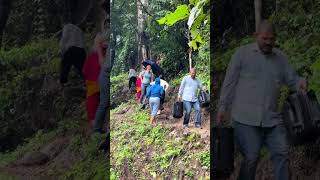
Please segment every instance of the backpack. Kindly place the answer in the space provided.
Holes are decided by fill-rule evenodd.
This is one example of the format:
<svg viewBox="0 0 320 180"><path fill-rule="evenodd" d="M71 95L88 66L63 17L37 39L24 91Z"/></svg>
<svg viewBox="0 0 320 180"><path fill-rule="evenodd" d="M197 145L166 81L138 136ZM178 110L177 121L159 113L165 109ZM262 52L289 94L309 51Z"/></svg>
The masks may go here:
<svg viewBox="0 0 320 180"><path fill-rule="evenodd" d="M287 132L288 137L291 144L296 146L298 145L302 145L308 142L315 141L319 137L320 123L320 107L315 95L313 91L309 91L306 95L299 92L290 95L284 104L282 112L284 122Z"/></svg>
<svg viewBox="0 0 320 180"><path fill-rule="evenodd" d="M198 96L198 99L201 106L202 107L208 106L210 103L210 96L206 91L200 90L200 92Z"/></svg>
<svg viewBox="0 0 320 180"><path fill-rule="evenodd" d="M180 102L178 101L174 103L173 108L173 117L176 118L181 118L183 115L183 102Z"/></svg>

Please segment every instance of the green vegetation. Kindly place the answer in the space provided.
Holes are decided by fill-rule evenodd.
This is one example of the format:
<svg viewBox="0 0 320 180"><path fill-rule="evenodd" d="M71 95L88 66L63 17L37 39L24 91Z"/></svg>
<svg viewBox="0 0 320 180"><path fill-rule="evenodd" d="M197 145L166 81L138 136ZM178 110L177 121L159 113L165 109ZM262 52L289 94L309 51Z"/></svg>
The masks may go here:
<svg viewBox="0 0 320 180"><path fill-rule="evenodd" d="M128 75L126 74L120 74L116 76L112 76L111 79L111 84L110 88L111 88L110 90L111 94L115 94L115 92L120 91L118 90L122 89L127 86L127 82L126 81L124 81L128 79Z"/></svg>
<svg viewBox="0 0 320 180"><path fill-rule="evenodd" d="M283 51L288 57L290 63L300 76L307 78L309 81L309 88L315 91L319 100L320 94L319 78L320 66L319 60L320 56L319 41L320 23L319 19L320 15L320 8L319 3L311 0L299 1L277 0L278 1L264 0L262 7L262 17L267 17L275 25L276 35L276 47ZM254 37L249 35L255 31L254 12L253 5L254 1L245 0L240 3L234 2L233 6L227 6L225 2L218 3L214 1L217 6L217 10L215 15L224 26L216 29L214 33L218 35L215 41L213 57L213 67L214 75L219 82L215 82L219 89L229 62L236 49L242 45L247 44L254 41ZM298 177L302 179L310 178L316 178L319 167L317 166L318 160L315 158L319 148L319 139L315 142L299 147L290 147L290 168L292 172L292 177ZM271 163L267 160L271 156L264 147L261 152L261 159L256 173L267 179L272 178L268 170ZM278 102L278 110L281 111L281 108L289 92L287 87L282 87L280 96ZM236 161L236 166L240 166L240 158L237 152ZM309 167L307 173L300 167ZM232 12L228 17L225 15ZM234 173L235 175L238 171L237 169Z"/></svg>
<svg viewBox="0 0 320 180"><path fill-rule="evenodd" d="M106 135L100 135L90 138L80 132L86 124L86 114L84 105L84 97L76 96L66 99L63 98L57 88L57 82L60 63L60 58L58 54L58 41L55 39L45 39L28 43L21 47L12 48L9 50L0 49L0 67L1 71L0 88L1 95L0 100L0 111L1 115L0 128L1 133L0 137L2 152L0 154L0 166L3 167L16 162L22 158L26 153L38 151L57 139L65 136L70 142L62 153L69 153L69 155L75 157L74 162L70 162L70 168L59 168L59 163L64 164L58 160L54 163L50 163L49 169L44 172L49 176L59 177L59 179L99 179L104 180L109 176L108 172L107 156L98 150L98 146L104 139ZM50 86L50 91L45 91L47 87L42 86L48 79L52 79ZM70 74L69 81L73 83L76 76L73 70ZM0 178L10 179L11 175L1 174L6 172L1 172ZM38 120L36 119L41 112L46 112L45 118L40 116ZM50 123L50 117L56 120ZM45 109L51 107L50 113Z"/></svg>
<svg viewBox="0 0 320 180"><path fill-rule="evenodd" d="M20 140L29 136L33 133L25 127L30 127L30 121L28 126L24 126L23 124L28 124L28 120L21 123L21 118L25 111L23 112L20 104L31 105L30 99L37 100L33 96L38 92L40 92L43 78L47 75L58 72L59 64L59 60L57 57L57 41L50 39L29 43L19 48L13 48L8 51L0 50L0 67L1 71L0 80L0 91L1 95L0 100L0 114L2 114L0 124L1 130L0 141L6 141L15 135L19 136ZM18 128L12 128L18 124L20 124ZM33 83L33 87L29 86ZM2 146L5 148L8 146Z"/></svg>
<svg viewBox="0 0 320 180"><path fill-rule="evenodd" d="M108 167L109 167L108 163L107 156L100 151L96 150L100 142L105 139L105 135L97 135L90 139L84 139L79 135L72 138L69 146L72 151L73 152L78 155L81 155L81 159L76 162L74 166L69 170L64 173L61 177L61 179L84 179L82 180L88 179L92 179L103 180L109 178Z"/></svg>
<svg viewBox="0 0 320 180"><path fill-rule="evenodd" d="M54 130L46 132L39 130L34 137L29 138L26 142L11 152L0 153L0 167L4 167L6 165L16 161L20 159L24 155L29 152L38 151L50 142L63 135L71 139L66 148L72 156L76 157L74 164L70 169L52 169L54 168L58 168L53 165L51 165L52 170L47 172L49 175L53 175L62 179L91 179L104 180L109 176L108 171L108 166L105 153L98 151L99 143L105 139L105 135L101 135L97 134L91 138L85 137L79 133L79 129L84 119L79 120L73 119L69 119L59 123L59 127Z"/></svg>
<svg viewBox="0 0 320 180"><path fill-rule="evenodd" d="M173 179L178 177L182 170L186 170L183 174L191 178L208 178L210 157L208 145L202 144L199 135L194 132L186 135L179 131L176 132L164 126L158 125L154 127L150 126L148 110L141 111L137 105L133 97L127 97L121 92L123 88L127 86L127 73L130 64L135 64L137 57L137 42L132 38L132 34L136 34L136 25L131 23L137 20L137 8L135 3L124 3L120 1L115 1L112 9L113 13L112 22L115 22L114 34L118 40L115 47L115 62L112 73L111 84L111 92L112 100L116 101L117 97L122 96L122 104L112 111L111 116L111 179L118 179L123 176L128 178L132 176L137 179L149 179L160 177ZM210 26L208 5L209 7L209 1L203 0L198 1L164 0L153 0L148 3L148 10L145 31L146 37L144 37L152 55L159 55L161 60L160 66L164 71L164 76L172 88L178 88L183 77L188 74L189 68L188 55L188 49L192 47L192 65L196 67L198 71L198 77L206 86L209 91L210 87L210 69L209 32ZM127 114L122 112L126 109L131 109ZM187 24L187 19L191 19L189 24ZM139 62L138 61L137 68L139 70Z"/></svg>
<svg viewBox="0 0 320 180"><path fill-rule="evenodd" d="M308 88L315 91L318 97L320 97L320 85L318 80L319 78L320 67L319 63L320 53L320 48L319 44L320 40L318 35L319 33L320 25L316 17L320 16L319 10L319 6L311 0L298 2L287 4L285 0L280 0L278 5L279 9L275 12L272 13L269 19L275 24L277 39L276 43L278 47L288 55L289 62L294 68L300 76L308 78L310 83ZM214 56L213 67L214 71L225 71L233 53L234 53L236 49L242 45L255 41L253 37L242 36L240 37L235 35L228 38L228 48L225 50L218 49ZM287 89L284 89L280 99L280 105L283 104L287 93ZM253 24L251 28L255 28Z"/></svg>
<svg viewBox="0 0 320 180"><path fill-rule="evenodd" d="M199 171L209 173L210 163L210 158L209 147L206 145L201 143L199 134L192 132L184 136L180 131L176 136L171 134L172 130L160 125L153 127L150 125L149 118L149 110L145 110L141 111L139 107L135 104L132 98L129 102L123 103L111 111L111 179L118 179L122 176L127 176L121 173L126 169L134 177L140 179L148 179L156 177L164 177L177 178L181 170L187 169L185 176L202 178L209 178L199 174ZM122 114L123 109L126 109L130 107L130 113ZM175 79L171 82L179 82L181 78ZM194 164L198 164L195 168ZM115 76L114 80L118 78ZM122 113L120 115L115 113Z"/></svg>

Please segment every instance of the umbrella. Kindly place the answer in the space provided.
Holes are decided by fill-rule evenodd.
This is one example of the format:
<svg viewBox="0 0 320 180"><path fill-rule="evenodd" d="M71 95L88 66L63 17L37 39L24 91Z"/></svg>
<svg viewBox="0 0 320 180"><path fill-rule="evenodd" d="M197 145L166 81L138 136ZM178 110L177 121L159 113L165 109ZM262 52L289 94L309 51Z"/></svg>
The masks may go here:
<svg viewBox="0 0 320 180"><path fill-rule="evenodd" d="M142 64L145 68L147 65L151 65L152 67L152 64L156 64L151 60L146 60L142 62Z"/></svg>
<svg viewBox="0 0 320 180"><path fill-rule="evenodd" d="M147 65L151 65L152 71L156 74L161 72L161 70L160 66L151 60L146 60L141 63L146 67Z"/></svg>

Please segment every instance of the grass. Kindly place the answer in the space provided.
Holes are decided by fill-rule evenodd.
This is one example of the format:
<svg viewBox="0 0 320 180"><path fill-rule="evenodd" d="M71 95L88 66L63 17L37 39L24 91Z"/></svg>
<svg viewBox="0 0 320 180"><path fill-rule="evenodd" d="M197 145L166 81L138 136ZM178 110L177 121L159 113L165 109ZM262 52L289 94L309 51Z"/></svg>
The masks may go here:
<svg viewBox="0 0 320 180"><path fill-rule="evenodd" d="M3 167L19 159L28 152L38 151L58 137L65 136L71 140L65 149L72 154L75 154L76 160L75 164L68 170L66 169L58 170L62 172L56 172L54 167L50 167L48 173L60 179L98 179L104 180L109 177L108 166L105 155L100 151L98 151L98 146L104 139L106 135L98 135L88 138L79 133L84 123L86 117L84 109L84 102L75 111L76 117L63 117L62 108L66 105L63 101L60 108L57 109L57 114L61 113L61 117L57 117L59 120L58 126L50 130L39 130L31 137L25 139L23 144L19 145L15 150L0 153L0 166ZM46 39L38 41L31 42L21 47L9 49L8 51L0 50L0 91L1 95L0 100L0 113L6 113L16 99L26 96L31 92L36 92L38 88L31 87L26 83L30 80L37 80L37 82L42 82L44 75L56 76L59 70L60 60L58 40L54 39ZM1 130L5 136L8 124L6 119L5 123L0 125L1 127L5 127ZM9 179L12 178L5 174L1 174L0 179ZM14 120L8 115L8 120L12 125ZM55 162L55 164L60 162Z"/></svg>
<svg viewBox="0 0 320 180"><path fill-rule="evenodd" d="M109 176L108 165L105 154L98 150L98 145L105 139L105 135L96 134L89 139L85 138L81 135L78 132L82 120L69 119L64 121L61 121L57 129L47 132L42 131L38 131L34 137L28 139L25 144L23 144L13 151L0 154L0 166L4 166L10 163L15 161L24 155L25 153L39 150L45 145L56 137L63 134L67 133L70 138L70 142L66 148L72 153L78 157L77 162L68 170L60 173L59 179L86 179L105 180ZM51 173L49 170L49 174L56 176L58 176L54 170Z"/></svg>
<svg viewBox="0 0 320 180"><path fill-rule="evenodd" d="M127 78L128 80L127 74L122 74L115 76L111 77L111 90L110 88L111 95L115 94L114 92L125 87L126 87L127 83Z"/></svg>
<svg viewBox="0 0 320 180"><path fill-rule="evenodd" d="M66 179L64 180L71 179L83 179L83 180L87 179L104 180L108 178L109 177L108 164L107 157L102 153L97 150L97 148L100 142L104 140L105 136L105 135L96 134L94 137L86 141L81 140L81 136L75 136L69 146L73 146L72 150L76 153L82 155L82 158L69 170L63 174L60 178L61 179Z"/></svg>
<svg viewBox="0 0 320 180"><path fill-rule="evenodd" d="M150 126L149 121L149 110L140 110L136 104L131 104L133 112L124 119L112 119L111 122L111 144L111 179L119 179L122 171L124 160L128 163L129 170L128 171L133 173L137 179L146 179L159 176L164 177L169 175L173 178L177 178L179 171L189 167L189 169L186 175L192 177L197 177L197 170L191 167L193 161L198 161L201 165L200 169L204 169L208 171L210 162L209 149L199 143L200 135L193 133L184 137L176 139L175 137L171 137L169 129L166 128L159 125L154 127ZM113 113L120 111L128 106L130 103L126 103L113 110Z"/></svg>
<svg viewBox="0 0 320 180"><path fill-rule="evenodd" d="M39 150L41 147L54 138L58 134L54 131L50 132L44 132L41 130L39 130L33 137L26 140L26 143L19 146L14 151L10 152L0 153L0 166L4 166L22 157L25 153Z"/></svg>
<svg viewBox="0 0 320 180"><path fill-rule="evenodd" d="M119 179L124 168L123 163L127 162L128 171L132 173L137 179L150 179L158 177L176 179L181 170L186 170L185 175L191 178L201 178L199 174L199 170L205 170L209 175L210 161L210 157L209 146L200 143L200 136L193 131L188 135L181 135L177 138L170 135L170 129L159 125L152 127L149 122L149 111L140 109L132 99L131 101L123 103L119 106L111 111L111 116L115 117L119 115L112 116L115 113L120 112L130 106L133 113L122 115L117 119L111 119L111 179ZM117 89L122 88L127 84L127 74L121 74L111 78L112 86L111 92ZM197 77L204 83L209 91L210 87L210 76L208 67L202 67L199 64ZM171 87L179 87L182 79L188 73L185 73L168 82ZM202 178L203 179L208 179L208 176ZM196 161L197 168L194 167Z"/></svg>
<svg viewBox="0 0 320 180"><path fill-rule="evenodd" d="M7 174L0 174L0 179L3 180L15 180L15 177L13 177Z"/></svg>

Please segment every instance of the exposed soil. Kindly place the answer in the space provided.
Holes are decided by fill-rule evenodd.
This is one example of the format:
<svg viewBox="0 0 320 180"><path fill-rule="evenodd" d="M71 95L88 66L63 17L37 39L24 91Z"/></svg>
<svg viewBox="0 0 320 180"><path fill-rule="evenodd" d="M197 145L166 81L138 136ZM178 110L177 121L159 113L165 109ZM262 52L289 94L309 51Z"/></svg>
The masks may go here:
<svg viewBox="0 0 320 180"><path fill-rule="evenodd" d="M199 135L200 139L198 140L200 144L205 144L208 150L210 145L210 113L208 108L202 108L202 128L200 129L194 127L194 111L191 115L191 118L189 124L189 128L183 128L183 118L176 119L172 117L172 106L175 101L175 96L178 92L178 88L171 88L166 93L166 99L164 104L164 108L161 112L161 114L156 116L157 124L164 128L169 129L169 136L176 139L177 141L189 135L193 132ZM140 151L144 155L134 159L134 169L138 171L143 173L147 179L155 179L150 174L146 168L146 164L150 164L153 159L152 158L157 150L152 146L148 146L146 147L142 146ZM179 173L178 179L194 179L185 175L185 171L184 173L185 168L191 168L197 172L196 177L204 177L209 176L209 170L203 170L199 162L195 162L189 167L178 167L174 168L180 170ZM134 113L134 109L129 106L125 107L117 112L112 114L111 119L111 123L115 122L115 120L118 125L124 122L130 121L129 115ZM121 171L121 175L122 179L134 179L135 175L131 171L126 160L124 160ZM160 178L171 179L172 177L172 169L168 169L164 178L163 176ZM186 141L188 149L192 149L195 143ZM174 157L170 160L173 164L179 162L179 157ZM127 96L123 96L123 102L128 101ZM139 104L139 102L131 99L131 102ZM126 92L134 96L134 92ZM149 111L148 105L145 110ZM130 135L128 133L128 138ZM197 149L194 153L196 153ZM197 150L200 151L201 149Z"/></svg>

